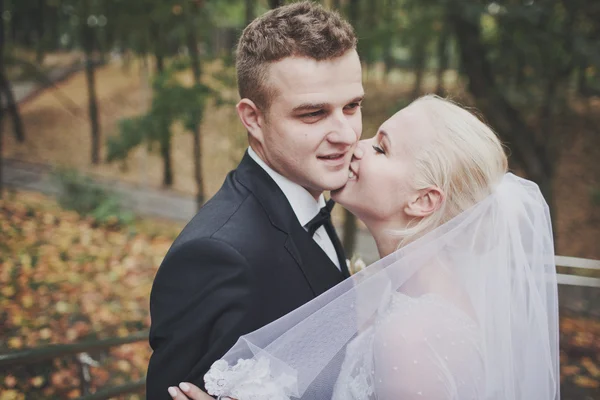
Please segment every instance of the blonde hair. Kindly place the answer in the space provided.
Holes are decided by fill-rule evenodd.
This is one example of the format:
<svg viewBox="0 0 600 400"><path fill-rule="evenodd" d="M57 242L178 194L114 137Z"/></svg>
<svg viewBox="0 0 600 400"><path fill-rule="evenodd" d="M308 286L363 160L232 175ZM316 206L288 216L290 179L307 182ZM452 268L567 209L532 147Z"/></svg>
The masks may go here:
<svg viewBox="0 0 600 400"><path fill-rule="evenodd" d="M499 139L492 129L473 114L454 102L434 95L427 95L412 102L408 107L420 107L425 113L434 131L433 143L422 148L415 156L412 183L413 189L420 190L435 186L442 190L445 196L440 207L429 216L421 219L416 223L399 233L402 238L399 248L450 220L488 196L506 173L508 168L507 156Z"/></svg>

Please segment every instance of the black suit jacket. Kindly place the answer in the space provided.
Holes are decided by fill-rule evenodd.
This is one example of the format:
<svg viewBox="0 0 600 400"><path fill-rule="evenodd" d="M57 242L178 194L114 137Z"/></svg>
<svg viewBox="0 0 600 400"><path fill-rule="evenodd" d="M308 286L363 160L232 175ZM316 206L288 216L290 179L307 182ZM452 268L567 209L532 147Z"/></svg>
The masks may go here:
<svg viewBox="0 0 600 400"><path fill-rule="evenodd" d="M167 388L186 380L203 388L203 376L214 362L225 354L240 336L256 330L304 304L342 281L342 275L326 254L301 226L284 194L266 172L246 154L237 169L229 173L222 187L212 199L206 203L176 239L157 272L150 297L151 325L149 342L154 351L151 357L147 377L147 400L169 399Z"/></svg>

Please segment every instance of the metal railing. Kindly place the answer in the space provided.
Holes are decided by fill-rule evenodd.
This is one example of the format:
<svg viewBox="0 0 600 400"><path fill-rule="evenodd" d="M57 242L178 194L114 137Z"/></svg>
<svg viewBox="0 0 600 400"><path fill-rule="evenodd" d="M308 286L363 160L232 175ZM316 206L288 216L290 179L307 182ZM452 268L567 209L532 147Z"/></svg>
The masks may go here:
<svg viewBox="0 0 600 400"><path fill-rule="evenodd" d="M0 368L3 368L16 365L25 365L32 364L57 358L61 358L72 356L79 366L80 378L80 388L82 396L79 400L105 400L118 395L133 393L139 393L143 391L145 387L145 378L118 386L100 390L92 394L88 393L92 382L91 381L90 366L96 366L95 362L88 354L88 352L108 349L126 344L144 341L148 341L148 331L141 331L126 337L120 337L69 344L62 344L50 345L5 353L0 355Z"/></svg>
<svg viewBox="0 0 600 400"><path fill-rule="evenodd" d="M577 269L594 270L599 271L598 274L600 274L600 260L594 260L581 258L560 256L555 257L557 267L575 268ZM579 286L600 288L600 278L590 277L571 274L565 274L559 273L557 276L558 283L564 285Z"/></svg>
<svg viewBox="0 0 600 400"><path fill-rule="evenodd" d="M146 378L118 386L100 390L92 394L88 393L91 383L90 367L94 362L87 352L109 349L121 345L148 340L148 331L141 331L126 337L83 342L71 344L57 344L0 354L0 368L17 365L25 365L62 357L73 356L80 368L81 380L81 388L82 397L78 400L105 400L118 395L144 392ZM582 269L600 271L600 260L594 260L572 257L556 256L557 267ZM559 285L567 285L600 288L600 278L559 273L557 277Z"/></svg>

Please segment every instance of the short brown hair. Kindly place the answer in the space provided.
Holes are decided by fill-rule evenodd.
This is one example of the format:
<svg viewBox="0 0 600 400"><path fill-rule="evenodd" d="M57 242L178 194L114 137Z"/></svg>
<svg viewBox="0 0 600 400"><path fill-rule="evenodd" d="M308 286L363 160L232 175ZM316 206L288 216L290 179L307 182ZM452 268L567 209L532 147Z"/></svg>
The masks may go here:
<svg viewBox="0 0 600 400"><path fill-rule="evenodd" d="M309 57L319 61L340 57L350 50L356 48L357 39L352 26L336 12L327 10L321 6L310 1L302 1L274 9L257 18L245 28L238 43L236 58L237 81L240 97L252 100L260 109L267 110L275 93L267 87L266 77L269 64L291 56Z"/></svg>

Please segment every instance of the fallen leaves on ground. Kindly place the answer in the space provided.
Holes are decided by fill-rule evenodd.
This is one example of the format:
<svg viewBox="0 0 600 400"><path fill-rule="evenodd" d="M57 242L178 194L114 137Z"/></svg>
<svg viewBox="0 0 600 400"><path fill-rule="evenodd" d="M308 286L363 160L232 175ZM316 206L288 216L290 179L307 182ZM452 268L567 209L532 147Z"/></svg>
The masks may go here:
<svg viewBox="0 0 600 400"><path fill-rule="evenodd" d="M596 318L588 318L577 316L566 315L561 317L560 326L561 366L561 381L563 384L573 384L578 387L595 391L600 397L600 321Z"/></svg>
<svg viewBox="0 0 600 400"><path fill-rule="evenodd" d="M51 200L18 192L13 199L0 199L0 352L60 343L73 343L89 340L125 336L149 328L149 294L156 269L173 240L173 235L140 232L135 226L118 229L99 226L91 219L86 219L73 212L60 210ZM0 399L20 399L25 392L28 397L35 392L35 398L68 398L79 396L80 374L74 359L66 356L64 360L52 360L29 366L12 367L0 371ZM89 353L101 366L92 368L93 389L142 378L145 374L150 351L147 341L119 346L110 351Z"/></svg>

